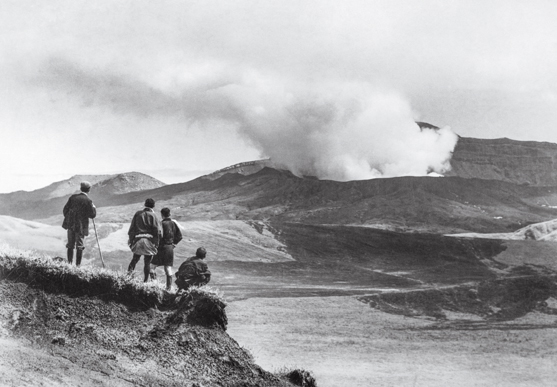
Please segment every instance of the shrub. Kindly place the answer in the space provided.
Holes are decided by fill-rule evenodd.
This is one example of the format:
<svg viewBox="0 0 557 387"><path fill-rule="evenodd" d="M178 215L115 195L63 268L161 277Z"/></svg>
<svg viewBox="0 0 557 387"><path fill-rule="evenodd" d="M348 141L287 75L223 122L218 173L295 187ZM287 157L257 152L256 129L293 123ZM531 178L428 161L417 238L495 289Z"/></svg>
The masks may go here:
<svg viewBox="0 0 557 387"><path fill-rule="evenodd" d="M317 387L316 381L311 372L301 369L285 370L279 371L278 374L281 377L288 380L288 381L297 386L306 387Z"/></svg>

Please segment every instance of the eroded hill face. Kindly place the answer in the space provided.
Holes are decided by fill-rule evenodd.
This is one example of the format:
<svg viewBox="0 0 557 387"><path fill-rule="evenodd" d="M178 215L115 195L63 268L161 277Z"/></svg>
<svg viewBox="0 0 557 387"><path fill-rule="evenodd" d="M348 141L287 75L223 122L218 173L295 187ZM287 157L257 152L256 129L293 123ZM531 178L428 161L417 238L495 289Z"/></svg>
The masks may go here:
<svg viewBox="0 0 557 387"><path fill-rule="evenodd" d="M517 141L505 138L499 139L481 139L461 137L456 145L451 162L452 170L446 173L446 176L457 176L465 178L475 178L504 181L519 184L526 184L538 186L557 186L557 172L554 167L557 157L557 144L544 142L522 141Z"/></svg>

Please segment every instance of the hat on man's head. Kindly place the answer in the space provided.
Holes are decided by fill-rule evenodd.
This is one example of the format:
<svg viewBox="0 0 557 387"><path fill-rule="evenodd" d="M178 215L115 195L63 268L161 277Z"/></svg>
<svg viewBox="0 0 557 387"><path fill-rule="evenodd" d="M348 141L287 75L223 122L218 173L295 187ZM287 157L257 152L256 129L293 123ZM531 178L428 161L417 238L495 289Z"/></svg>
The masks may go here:
<svg viewBox="0 0 557 387"><path fill-rule="evenodd" d="M196 251L196 257L201 258L205 258L206 254L206 249L203 247L199 247Z"/></svg>
<svg viewBox="0 0 557 387"><path fill-rule="evenodd" d="M155 201L151 198L149 198L145 200L145 207L152 208L156 207L155 206Z"/></svg>
<svg viewBox="0 0 557 387"><path fill-rule="evenodd" d="M90 182L86 181L82 181L80 185L80 188L82 192L89 192L92 186Z"/></svg>

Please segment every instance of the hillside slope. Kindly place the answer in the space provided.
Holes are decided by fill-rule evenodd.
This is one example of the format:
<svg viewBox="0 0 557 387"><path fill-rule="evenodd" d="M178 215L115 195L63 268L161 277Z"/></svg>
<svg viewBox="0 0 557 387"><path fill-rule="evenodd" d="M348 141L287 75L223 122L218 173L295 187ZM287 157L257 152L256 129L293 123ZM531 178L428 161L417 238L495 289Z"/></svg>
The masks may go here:
<svg viewBox="0 0 557 387"><path fill-rule="evenodd" d="M75 372L76 379L68 381L83 386L94 386L103 381L98 378L85 382L82 374L93 371L110 376L110 382L104 385L171 386L290 386L289 382L263 370L253 363L251 355L226 334L227 318L224 310L226 303L216 294L205 288L193 289L179 296L173 293L165 293L155 285L142 285L110 271L73 268L65 264L27 256L11 257L4 255L0 260L0 328L4 334L25 338L44 351L39 355L52 364L61 358L67 359L85 370ZM16 370L25 369L27 363L36 365L25 377L38 376L39 382L60 380L62 375L43 368L31 357L17 364ZM16 385L23 382L24 375L12 375Z"/></svg>
<svg viewBox="0 0 557 387"><path fill-rule="evenodd" d="M8 216L0 215L0 245L7 244L15 248L40 250L46 252L59 252L64 251L67 235L65 230L58 225L55 226Z"/></svg>

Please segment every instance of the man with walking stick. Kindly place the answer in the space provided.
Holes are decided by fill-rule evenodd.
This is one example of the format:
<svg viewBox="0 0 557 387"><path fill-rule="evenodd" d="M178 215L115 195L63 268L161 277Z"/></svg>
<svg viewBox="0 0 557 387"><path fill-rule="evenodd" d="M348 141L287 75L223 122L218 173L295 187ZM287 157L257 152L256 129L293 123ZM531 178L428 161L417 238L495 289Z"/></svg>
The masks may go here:
<svg viewBox="0 0 557 387"><path fill-rule="evenodd" d="M68 241L66 246L68 263L72 265L74 249L76 249L76 266L80 266L84 248L84 239L88 234L89 222L89 218L94 219L96 216L96 208L92 201L88 196L91 186L90 182L84 181L80 185L81 192L71 196L63 209L64 220L62 226L67 232Z"/></svg>

